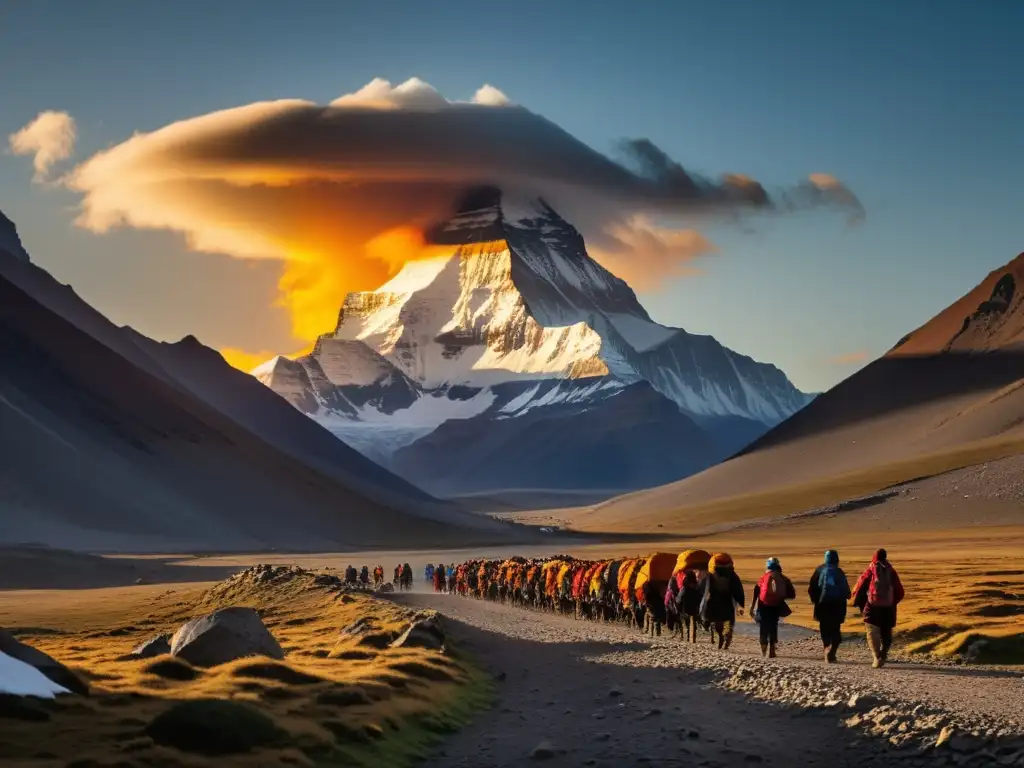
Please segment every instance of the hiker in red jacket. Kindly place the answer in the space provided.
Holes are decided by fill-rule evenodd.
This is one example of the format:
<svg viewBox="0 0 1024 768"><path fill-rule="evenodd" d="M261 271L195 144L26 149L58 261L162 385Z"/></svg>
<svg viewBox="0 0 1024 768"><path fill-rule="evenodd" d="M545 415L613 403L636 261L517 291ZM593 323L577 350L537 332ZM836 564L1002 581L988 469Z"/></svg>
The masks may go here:
<svg viewBox="0 0 1024 768"><path fill-rule="evenodd" d="M873 668L881 668L886 661L892 642L893 629L896 623L897 605L904 598L905 593L898 574L888 561L886 550L880 548L875 554L870 565L860 577L853 591L854 597L854 606L861 610L867 630L867 640L873 656Z"/></svg>
<svg viewBox="0 0 1024 768"><path fill-rule="evenodd" d="M786 599L795 599L796 593L793 584L782 572L782 567L777 557L770 557L766 562L766 571L754 589L751 607L751 614L759 624L762 655L775 659L778 640L778 625L781 618L791 615L792 611L786 603Z"/></svg>

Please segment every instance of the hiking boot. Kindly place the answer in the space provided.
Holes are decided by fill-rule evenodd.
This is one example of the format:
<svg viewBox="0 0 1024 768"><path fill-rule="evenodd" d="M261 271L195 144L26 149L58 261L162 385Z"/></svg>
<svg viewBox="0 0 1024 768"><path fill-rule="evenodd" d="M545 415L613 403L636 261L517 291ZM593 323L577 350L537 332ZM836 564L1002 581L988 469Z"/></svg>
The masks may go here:
<svg viewBox="0 0 1024 768"><path fill-rule="evenodd" d="M829 649L825 655L825 659L828 664L836 664L837 660L836 649Z"/></svg>
<svg viewBox="0 0 1024 768"><path fill-rule="evenodd" d="M877 669L882 667L884 662L879 656L874 656L872 664L873 668Z"/></svg>
<svg viewBox="0 0 1024 768"><path fill-rule="evenodd" d="M730 634L726 635L725 640L725 642L724 646L725 650L728 650L731 644L732 636L731 632Z"/></svg>
<svg viewBox="0 0 1024 768"><path fill-rule="evenodd" d="M768 645L763 643L760 646L763 658L764 657L766 657L768 652Z"/></svg>
<svg viewBox="0 0 1024 768"><path fill-rule="evenodd" d="M776 653L776 643L769 643L769 652L768 654L769 658L776 658L777 654Z"/></svg>

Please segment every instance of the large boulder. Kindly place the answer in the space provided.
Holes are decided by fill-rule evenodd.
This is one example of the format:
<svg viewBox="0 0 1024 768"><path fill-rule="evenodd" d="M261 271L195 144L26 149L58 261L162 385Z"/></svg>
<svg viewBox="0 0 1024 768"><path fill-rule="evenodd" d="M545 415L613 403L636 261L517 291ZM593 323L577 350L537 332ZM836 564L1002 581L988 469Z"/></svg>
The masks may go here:
<svg viewBox="0 0 1024 768"><path fill-rule="evenodd" d="M171 638L171 654L199 667L215 666L248 656L263 656L282 660L284 653L277 641L267 629L254 609L243 607L229 607L190 621L180 627Z"/></svg>
<svg viewBox="0 0 1024 768"><path fill-rule="evenodd" d="M391 643L391 647L397 648L402 647L415 647L436 650L443 650L445 642L445 634L437 616L431 616L424 619L413 622L400 636Z"/></svg>
<svg viewBox="0 0 1024 768"><path fill-rule="evenodd" d="M0 652L12 658L34 667L51 681L70 692L85 696L89 695L89 686L65 666L41 651L22 643L7 631L0 629Z"/></svg>

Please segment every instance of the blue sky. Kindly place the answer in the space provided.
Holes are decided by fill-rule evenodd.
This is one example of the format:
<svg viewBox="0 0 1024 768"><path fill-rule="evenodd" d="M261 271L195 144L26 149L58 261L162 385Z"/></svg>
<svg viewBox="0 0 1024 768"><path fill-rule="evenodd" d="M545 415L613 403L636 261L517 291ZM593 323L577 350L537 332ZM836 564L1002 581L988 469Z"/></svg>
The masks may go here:
<svg viewBox="0 0 1024 768"><path fill-rule="evenodd" d="M119 0L91 3L17 0L0 5L0 136L12 133L44 109L66 110L78 120L78 161L129 136L185 117L259 100L294 96L324 103L379 76L398 82L417 75L451 98L467 98L486 81L602 152L624 137L648 137L689 169L712 174L736 170L768 184L789 184L815 171L834 174L856 192L868 212L863 224L850 228L842 215L819 212L755 220L751 231L720 223L703 229L720 251L697 262L701 274L681 277L641 298L657 320L714 336L735 350L778 365L804 390L821 391L852 372L858 364L831 361L858 353L876 356L1024 248L1024 108L1019 40L1024 31L1024 3L1007 0L971 3L950 0L842 3L796 2L642 3L306 2L289 6L267 2L143 4ZM126 230L100 236L74 227L76 195L32 183L31 159L4 155L0 157L0 208L16 221L32 257L111 317L164 340L194 333L209 345L289 349L288 320L273 304L278 266L186 251L180 235Z"/></svg>

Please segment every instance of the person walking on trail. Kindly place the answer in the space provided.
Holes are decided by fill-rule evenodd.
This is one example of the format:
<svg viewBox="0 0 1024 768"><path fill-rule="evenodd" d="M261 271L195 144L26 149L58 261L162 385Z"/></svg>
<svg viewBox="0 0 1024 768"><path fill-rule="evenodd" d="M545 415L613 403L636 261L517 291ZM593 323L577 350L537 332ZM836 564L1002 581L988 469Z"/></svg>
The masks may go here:
<svg viewBox="0 0 1024 768"><path fill-rule="evenodd" d="M792 612L786 601L797 596L792 582L783 574L780 562L777 557L770 557L766 562L766 571L754 589L750 613L759 624L760 636L760 645L763 657L775 658L778 641L778 627L780 619L789 616Z"/></svg>
<svg viewBox="0 0 1024 768"><path fill-rule="evenodd" d="M425 568L424 575L426 583L429 585L433 583L434 575L434 566L431 564L427 564Z"/></svg>
<svg viewBox="0 0 1024 768"><path fill-rule="evenodd" d="M897 606L906 595L897 572L888 561L886 549L879 549L875 554L870 565L860 577L854 589L854 606L861 610L866 626L867 641L873 656L873 668L880 668L886 663L897 618Z"/></svg>
<svg viewBox="0 0 1024 768"><path fill-rule="evenodd" d="M361 586L365 588L368 587L370 578L368 566L364 565L361 569L359 577L360 582Z"/></svg>
<svg viewBox="0 0 1024 768"><path fill-rule="evenodd" d="M842 640L841 628L846 618L847 606L851 593L846 574L839 566L839 553L830 549L825 552L824 563L818 566L812 575L808 587L808 594L814 607L814 617L818 622L826 663L833 664L837 662L837 653Z"/></svg>
<svg viewBox="0 0 1024 768"><path fill-rule="evenodd" d="M735 572L732 557L724 553L716 553L710 560L708 577L705 581L704 593L700 608L701 620L711 624L718 641L718 646L720 650L729 648L732 640L737 612L742 614L745 597L742 583Z"/></svg>
<svg viewBox="0 0 1024 768"><path fill-rule="evenodd" d="M434 591L441 594L444 590L445 582L445 570L443 565L439 565L434 568Z"/></svg>

